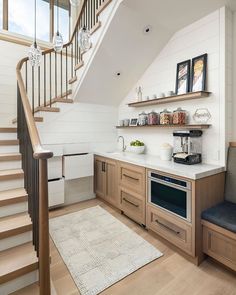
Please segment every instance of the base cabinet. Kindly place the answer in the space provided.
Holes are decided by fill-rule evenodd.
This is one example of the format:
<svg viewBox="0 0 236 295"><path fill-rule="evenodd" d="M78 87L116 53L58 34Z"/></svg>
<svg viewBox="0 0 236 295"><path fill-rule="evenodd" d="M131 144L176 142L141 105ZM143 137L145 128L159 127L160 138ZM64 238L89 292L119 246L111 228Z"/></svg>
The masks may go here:
<svg viewBox="0 0 236 295"><path fill-rule="evenodd" d="M206 221L203 221L203 252L230 268L236 271L236 234Z"/></svg>
<svg viewBox="0 0 236 295"><path fill-rule="evenodd" d="M158 234L190 255L194 257L195 255L195 250L194 246L192 242L193 232L192 226L188 222L182 221L178 218L170 215L158 208L155 208L151 205L147 205L147 228L150 229Z"/></svg>
<svg viewBox="0 0 236 295"><path fill-rule="evenodd" d="M120 204L118 196L118 169L117 162L112 160L100 157L95 157L95 184L94 182L95 188L95 192L97 196L103 199L118 208L120 207Z"/></svg>

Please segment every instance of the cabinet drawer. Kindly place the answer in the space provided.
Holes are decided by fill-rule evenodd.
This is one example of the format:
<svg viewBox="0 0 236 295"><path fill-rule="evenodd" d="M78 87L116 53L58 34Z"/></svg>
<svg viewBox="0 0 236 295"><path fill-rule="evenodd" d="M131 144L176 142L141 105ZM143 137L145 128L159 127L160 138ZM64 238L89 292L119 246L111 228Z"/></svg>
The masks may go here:
<svg viewBox="0 0 236 295"><path fill-rule="evenodd" d="M145 195L145 168L127 164L123 163L121 163L120 166L120 183L122 186L127 188L143 196Z"/></svg>
<svg viewBox="0 0 236 295"><path fill-rule="evenodd" d="M212 257L223 264L236 271L236 234L234 234L217 226L211 224L209 226L215 228L210 228L203 223L203 252ZM209 224L207 221L206 224Z"/></svg>
<svg viewBox="0 0 236 295"><path fill-rule="evenodd" d="M163 212L157 208L153 208L152 206L147 205L147 227L166 239L171 243L175 245L180 248L184 251L193 256L194 256L195 252L192 248L192 226L188 225L182 221L175 217L169 216L167 213Z"/></svg>
<svg viewBox="0 0 236 295"><path fill-rule="evenodd" d="M64 184L64 179L59 179L61 180L52 181L48 182L48 189L49 203L49 207L52 207L60 205L64 203L65 201Z"/></svg>
<svg viewBox="0 0 236 295"><path fill-rule="evenodd" d="M145 201L133 193L123 188L120 188L120 194L121 210L128 216L132 219L141 224L145 224Z"/></svg>
<svg viewBox="0 0 236 295"><path fill-rule="evenodd" d="M62 178L62 158L61 156L58 156L48 159L48 179L50 180L60 178Z"/></svg>
<svg viewBox="0 0 236 295"><path fill-rule="evenodd" d="M73 155L69 156L69 155L63 157L63 175L67 181L68 180L92 176L94 175L93 159L93 155L91 154L82 154L80 155Z"/></svg>

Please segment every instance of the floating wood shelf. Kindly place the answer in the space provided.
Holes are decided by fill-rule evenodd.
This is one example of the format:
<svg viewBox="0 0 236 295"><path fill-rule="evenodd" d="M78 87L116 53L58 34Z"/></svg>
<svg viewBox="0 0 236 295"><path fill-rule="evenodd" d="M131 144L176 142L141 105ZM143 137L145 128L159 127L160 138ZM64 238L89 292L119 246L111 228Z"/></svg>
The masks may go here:
<svg viewBox="0 0 236 295"><path fill-rule="evenodd" d="M192 92L180 95L176 95L162 98L157 99L153 99L145 101L129 103L128 106L131 107L140 107L153 105L169 103L174 102L183 101L187 100L198 99L202 98L207 97L211 94L211 92L201 91L197 92Z"/></svg>
<svg viewBox="0 0 236 295"><path fill-rule="evenodd" d="M116 126L117 129L124 129L141 128L167 128L184 129L207 129L212 125L208 124L202 124L182 125L175 125L171 124L173 125L154 125L136 126Z"/></svg>

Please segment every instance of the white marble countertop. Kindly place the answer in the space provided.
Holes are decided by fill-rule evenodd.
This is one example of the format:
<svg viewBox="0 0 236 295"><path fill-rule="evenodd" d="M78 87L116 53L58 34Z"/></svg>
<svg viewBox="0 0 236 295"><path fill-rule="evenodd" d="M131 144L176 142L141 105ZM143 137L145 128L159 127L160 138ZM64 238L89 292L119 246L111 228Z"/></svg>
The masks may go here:
<svg viewBox="0 0 236 295"><path fill-rule="evenodd" d="M135 154L127 152L107 152L95 151L94 154L96 155L105 157L133 164L147 168L157 170L179 176L188 178L194 180L200 179L209 176L225 171L225 166L220 166L201 163L202 164L189 165L179 164L172 161L162 161L159 157L145 154Z"/></svg>

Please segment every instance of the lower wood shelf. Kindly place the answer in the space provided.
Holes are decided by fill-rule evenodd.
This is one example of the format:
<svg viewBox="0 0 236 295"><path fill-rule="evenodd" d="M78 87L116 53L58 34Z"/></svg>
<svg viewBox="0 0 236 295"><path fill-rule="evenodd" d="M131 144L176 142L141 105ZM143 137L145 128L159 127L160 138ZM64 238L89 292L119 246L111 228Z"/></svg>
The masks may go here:
<svg viewBox="0 0 236 295"><path fill-rule="evenodd" d="M182 125L175 125L171 124L173 125L154 125L136 126L116 126L117 129L124 129L141 128L167 128L190 129L207 129L211 127L211 125L209 124L202 124Z"/></svg>

